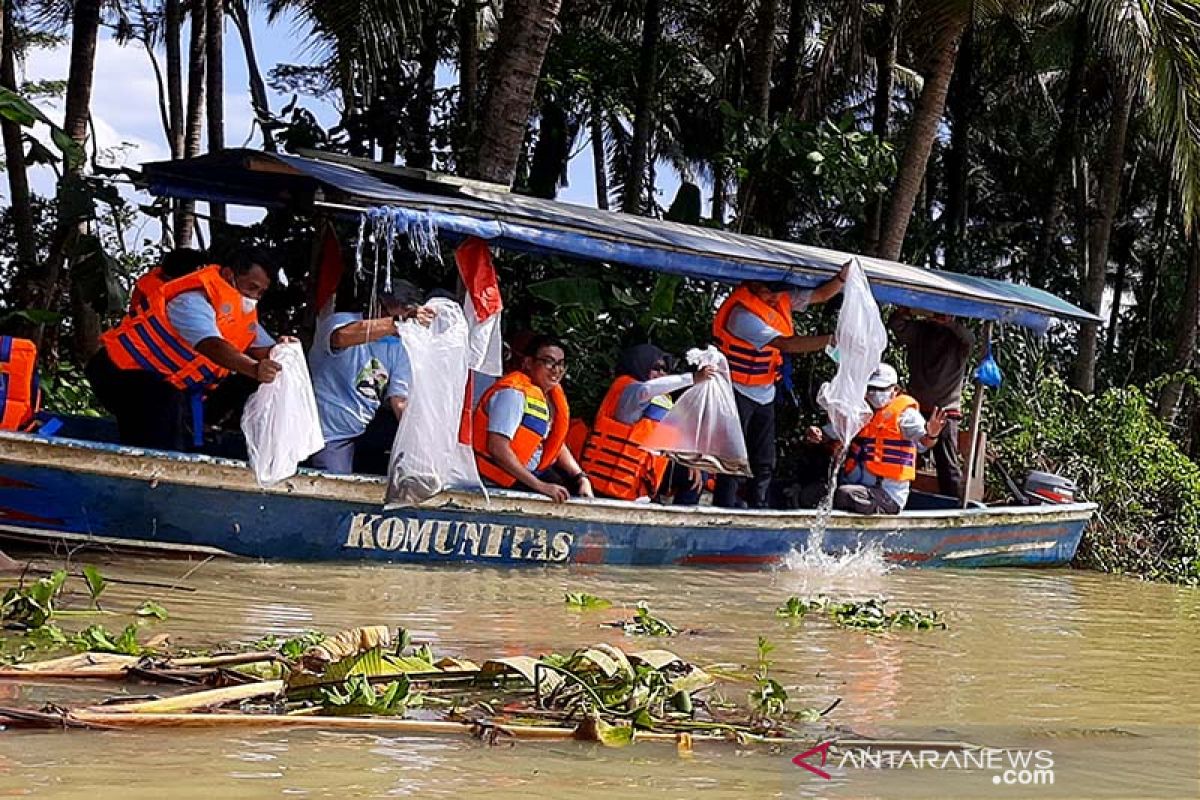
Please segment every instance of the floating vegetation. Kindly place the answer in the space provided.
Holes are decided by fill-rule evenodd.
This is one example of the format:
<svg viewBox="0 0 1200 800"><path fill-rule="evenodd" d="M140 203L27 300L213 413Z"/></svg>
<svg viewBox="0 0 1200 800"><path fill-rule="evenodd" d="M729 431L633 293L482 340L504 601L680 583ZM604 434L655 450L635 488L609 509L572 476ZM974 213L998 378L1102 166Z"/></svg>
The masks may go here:
<svg viewBox="0 0 1200 800"><path fill-rule="evenodd" d="M565 604L570 610L581 611L606 609L612 606L612 602L605 598L582 592L567 592L565 595Z"/></svg>
<svg viewBox="0 0 1200 800"><path fill-rule="evenodd" d="M801 618L821 611L837 624L846 627L875 631L945 629L947 625L939 611L904 608L893 612L886 610L887 599L873 598L862 601L835 602L822 595L814 598L789 597L783 606L776 609L776 616L789 619Z"/></svg>
<svg viewBox="0 0 1200 800"><path fill-rule="evenodd" d="M638 602L633 618L613 623L605 623L611 627L617 627L621 629L628 635L634 635L664 637L671 637L681 632L666 621L651 614L646 602Z"/></svg>
<svg viewBox="0 0 1200 800"><path fill-rule="evenodd" d="M262 639L249 652L224 652L200 657L162 653L126 654L95 652L0 669L0 679L89 679L130 680L187 686L184 692L161 698L114 698L97 705L75 708L52 705L43 710L0 708L0 725L62 728L231 727L355 729L424 735L434 733L469 734L495 741L499 739L581 739L619 747L638 741L672 742L682 751L690 751L693 740L810 743L815 735L800 726L819 717L813 711L790 711L788 693L769 675L771 644L760 638L750 708L724 701L717 687L722 678L663 649L630 652L602 643L566 654L497 657L479 663L437 654L427 645L414 645L406 631L373 626L348 630L327 638L314 632L261 649Z"/></svg>
<svg viewBox="0 0 1200 800"><path fill-rule="evenodd" d="M55 620L85 616L116 616L113 611L102 609L99 601L109 582L94 565L84 565L80 572L90 603L89 609L72 609L60 607L69 576L67 570L59 569L27 583L23 577L18 585L7 590L0 601L0 626L14 635L10 638L0 638L0 664L21 662L36 654L68 649L84 652L111 653L137 656L155 649L163 637L156 637L146 642L139 641L139 626L143 620L165 620L168 615L163 605L148 599L129 614L136 619L119 632L111 631L101 624L93 624L77 631L64 630Z"/></svg>

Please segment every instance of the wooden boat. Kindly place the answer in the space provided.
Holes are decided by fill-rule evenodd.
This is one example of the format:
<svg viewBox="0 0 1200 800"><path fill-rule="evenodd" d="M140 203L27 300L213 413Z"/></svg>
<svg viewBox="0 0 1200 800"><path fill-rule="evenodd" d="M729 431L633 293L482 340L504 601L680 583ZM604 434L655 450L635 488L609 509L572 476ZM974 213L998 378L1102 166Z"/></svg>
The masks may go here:
<svg viewBox="0 0 1200 800"><path fill-rule="evenodd" d="M832 555L875 546L893 563L924 566L1048 566L1071 561L1094 504L993 507L914 493L907 509L898 516L820 515L813 511L750 511L676 507L602 500L554 504L539 496L513 491L446 492L422 507L383 510L383 478L326 475L308 470L267 490L258 486L244 461L122 447L85 433L73 433L70 423L58 436L0 433L0 537L75 547L89 545L274 559L492 563L496 564L761 565L777 563L813 543ZM383 215L450 238L481 236L495 246L605 261L710 280L784 280L806 287L827 279L849 256L844 253L510 195L460 179L433 181L428 173L325 154L303 157L235 150L199 158L144 165L144 183L154 194L273 207L323 208L327 213ZM982 278L923 270L892 262L861 258L878 299L973 318L1044 330L1052 318L1096 321L1097 317L1043 291ZM974 408L971 427L978 431L979 406Z"/></svg>
<svg viewBox="0 0 1200 800"><path fill-rule="evenodd" d="M819 517L812 511L736 511L595 500L556 505L537 495L494 490L488 498L472 492L448 492L424 507L383 510L384 479L366 476L334 476L306 470L273 488L259 488L245 462L198 455L150 451L76 439L0 433L0 537L75 548L81 545L290 560L356 560L406 562L474 562L498 564L769 565L808 545ZM1055 506L911 510L894 517L868 517L835 512L828 518L821 549L833 554L878 546L889 561L914 566L1048 566L1069 563L1095 506L1081 503Z"/></svg>

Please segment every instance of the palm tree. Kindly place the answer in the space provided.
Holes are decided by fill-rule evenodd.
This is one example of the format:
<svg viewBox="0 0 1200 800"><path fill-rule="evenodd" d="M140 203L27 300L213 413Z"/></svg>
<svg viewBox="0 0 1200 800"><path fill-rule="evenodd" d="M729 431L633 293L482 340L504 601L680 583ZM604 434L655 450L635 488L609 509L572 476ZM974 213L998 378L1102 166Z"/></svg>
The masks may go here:
<svg viewBox="0 0 1200 800"><path fill-rule="evenodd" d="M1085 0L1085 9L1099 45L1114 73L1111 120L1100 165L1098 209L1089 232L1088 260L1082 305L1097 312L1103 299L1111 237L1120 197L1129 122L1135 105L1139 103L1173 177L1186 230L1190 233L1200 217L1200 60L1200 5L1193 0L1162 0L1154 4L1133 0ZM1095 384L1095 365L1099 334L1098 324L1083 324L1080 329L1077 358L1072 373L1072 384L1081 391L1091 392ZM1187 350L1188 331L1195 328L1191 319L1177 328L1177 353Z"/></svg>
<svg viewBox="0 0 1200 800"><path fill-rule="evenodd" d="M203 0L206 11L206 108L208 151L214 153L222 151L225 147L224 130L224 66L223 57L225 0ZM211 233L214 242L222 231L226 221L225 203L209 201Z"/></svg>
<svg viewBox="0 0 1200 800"><path fill-rule="evenodd" d="M189 20L188 74L185 121L183 128L183 157L190 158L198 156L201 151L204 122L206 72L206 46L207 10L203 0L193 0ZM195 200L184 200L179 203L175 217L175 242L178 247L190 247L195 229Z"/></svg>
<svg viewBox="0 0 1200 800"><path fill-rule="evenodd" d="M661 0L646 0L643 19L633 123L633 132L624 184L622 210L627 213L641 213L646 205L646 182L649 165L650 144L654 125L653 101L656 94L659 43L662 33Z"/></svg>
<svg viewBox="0 0 1200 800"><path fill-rule="evenodd" d="M7 118L0 118L0 134L3 138L9 194L18 261L17 268L19 274L33 268L37 259L37 254L31 195L26 166L24 147L24 136L18 123ZM11 0L3 3L2 28L2 43L0 47L0 85L11 91L18 91L15 63L18 36L16 3Z"/></svg>
<svg viewBox="0 0 1200 800"><path fill-rule="evenodd" d="M913 209L925 177L926 168L941 122L962 36L971 18L973 0L933 0L922 5L923 19L932 29L926 78L909 125L908 140L903 152L880 235L876 255L890 259L899 259Z"/></svg>
<svg viewBox="0 0 1200 800"><path fill-rule="evenodd" d="M481 132L479 149L473 171L474 176L510 186L515 176L542 63L554 31L562 0L507 0L500 26L499 34L488 73L487 88L480 118L488 121Z"/></svg>

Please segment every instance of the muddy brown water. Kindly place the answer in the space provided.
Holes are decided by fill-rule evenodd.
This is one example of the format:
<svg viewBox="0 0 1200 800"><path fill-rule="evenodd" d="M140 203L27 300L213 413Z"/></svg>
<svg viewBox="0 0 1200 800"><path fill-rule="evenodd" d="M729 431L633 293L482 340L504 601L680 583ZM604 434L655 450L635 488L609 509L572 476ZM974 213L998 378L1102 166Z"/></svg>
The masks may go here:
<svg viewBox="0 0 1200 800"><path fill-rule="evenodd" d="M904 763L882 770L829 760L829 780L790 763L795 750L700 744L689 759L668 746L644 743L618 751L580 742L489 746L471 739L402 737L305 731L0 732L0 796L54 798L393 797L594 798L893 797L1200 797L1200 679L1200 591L1071 570L847 570L834 576L800 566L771 572L587 567L547 569L277 564L214 560L203 564L184 580L195 592L113 585L103 598L109 608L129 610L148 597L166 605L171 619L149 626L187 647L362 624L403 626L439 651L480 660L494 654L535 654L606 642L631 649L662 645L699 664L753 662L760 634L775 644L773 673L799 705L822 708L841 698L829 721L864 736L962 740L1013 751L1042 751L1053 759L1053 775L1004 776L995 763L959 769ZM947 613L949 630L876 635L834 627L818 619L789 624L773 612L790 595L818 592L838 597L887 596L894 606L934 607ZM152 691L152 687L0 682L0 705L37 707L45 702L82 703L110 694ZM667 640L632 640L598 623L624 615L640 600L677 626L700 632ZM109 576L175 583L196 564L120 556L98 562ZM616 601L609 611L574 613L562 604L565 591L587 591Z"/></svg>

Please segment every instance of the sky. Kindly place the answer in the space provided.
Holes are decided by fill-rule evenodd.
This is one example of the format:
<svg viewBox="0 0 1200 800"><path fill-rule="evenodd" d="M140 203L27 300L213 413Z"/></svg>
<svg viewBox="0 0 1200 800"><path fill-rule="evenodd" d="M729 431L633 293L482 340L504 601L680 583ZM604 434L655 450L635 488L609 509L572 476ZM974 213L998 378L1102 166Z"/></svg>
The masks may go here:
<svg viewBox="0 0 1200 800"><path fill-rule="evenodd" d="M149 57L139 43L120 45L106 33L99 44L96 57L92 112L99 150L112 151L116 165L135 167L144 162L169 159L169 152L160 117L156 82ZM225 71L226 147L261 147L261 135L254 129L244 56L235 28L227 21L225 37ZM264 75L277 63L310 63L315 60L305 28L288 15L270 24L259 6L252 21L257 56ZM558 199L595 207L594 175L589 142L576 142L576 156L569 165L569 186L561 190ZM66 80L70 49L65 43L61 47L30 52L22 69L26 80ZM301 97L300 103L316 115L324 127L332 126L338 118L336 107L318 98ZM41 195L54 194L54 175L48 167L38 167L30 174L34 190ZM670 170L659 169L660 203L667 205L679 184ZM259 210L230 208L231 221L249 223L262 216ZM61 101L38 101L49 117L61 123L63 110ZM272 110L279 111L292 97L271 91ZM157 236L155 223L149 222L136 236ZM145 203L151 198L126 190L126 197ZM453 79L451 70L439 70L439 83ZM0 180L0 189L7 204L7 184ZM45 131L38 131L36 135L45 139ZM159 51L160 64L166 57Z"/></svg>

